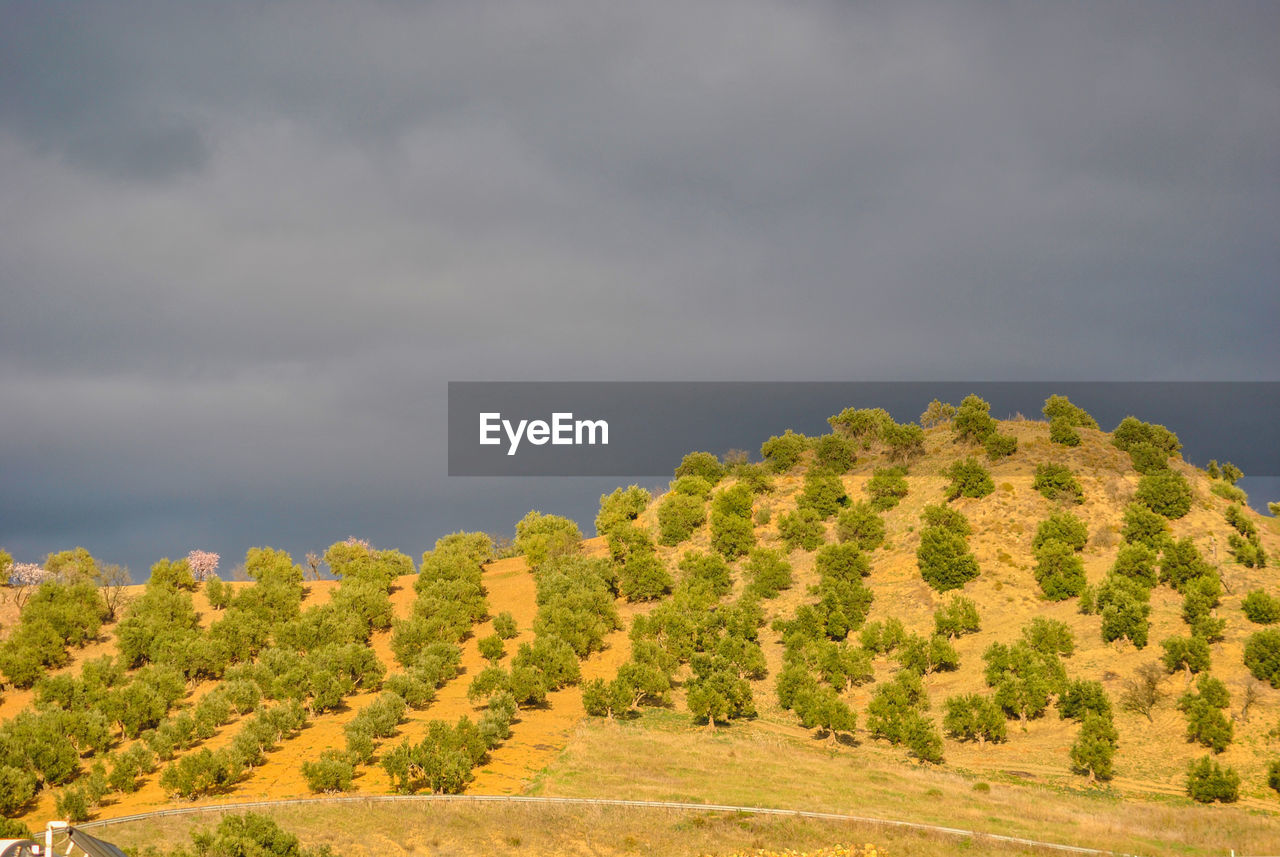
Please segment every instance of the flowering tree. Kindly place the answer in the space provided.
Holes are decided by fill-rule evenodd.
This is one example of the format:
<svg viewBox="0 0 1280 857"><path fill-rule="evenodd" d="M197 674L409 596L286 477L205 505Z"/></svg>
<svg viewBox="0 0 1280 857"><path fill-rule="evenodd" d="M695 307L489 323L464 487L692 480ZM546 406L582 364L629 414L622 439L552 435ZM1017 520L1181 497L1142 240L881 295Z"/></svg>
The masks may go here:
<svg viewBox="0 0 1280 857"><path fill-rule="evenodd" d="M14 592L14 604L21 609L32 593L39 585L52 578L53 574L37 563L13 563L10 568L8 581Z"/></svg>
<svg viewBox="0 0 1280 857"><path fill-rule="evenodd" d="M220 554L199 550L192 550L187 557L188 565L195 580L199 582L207 580L215 575L220 561Z"/></svg>

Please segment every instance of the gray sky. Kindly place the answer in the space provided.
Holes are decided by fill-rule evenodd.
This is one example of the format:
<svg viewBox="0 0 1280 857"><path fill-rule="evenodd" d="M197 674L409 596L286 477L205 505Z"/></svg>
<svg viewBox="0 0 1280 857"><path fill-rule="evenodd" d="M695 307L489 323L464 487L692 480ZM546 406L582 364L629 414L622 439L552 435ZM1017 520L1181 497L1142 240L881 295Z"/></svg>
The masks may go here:
<svg viewBox="0 0 1280 857"><path fill-rule="evenodd" d="M161 556L212 548L232 564L254 543L306 551L354 534L415 554L457 527L507 530L530 506L587 517L614 480L467 480L445 476L445 386L448 380L520 379L881 380L1279 380L1280 6L1271 3L867 4L749 1L717 4L464 3L0 3L0 543L24 561L75 544L140 571Z"/></svg>

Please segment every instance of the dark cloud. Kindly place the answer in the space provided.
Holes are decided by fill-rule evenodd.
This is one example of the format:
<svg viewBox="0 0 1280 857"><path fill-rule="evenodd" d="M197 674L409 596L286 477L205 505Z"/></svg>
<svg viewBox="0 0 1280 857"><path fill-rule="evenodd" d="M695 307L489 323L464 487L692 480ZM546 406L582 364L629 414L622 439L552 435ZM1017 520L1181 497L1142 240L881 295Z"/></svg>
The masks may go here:
<svg viewBox="0 0 1280 857"><path fill-rule="evenodd" d="M315 543L359 528L409 550L456 526L506 527L544 494L586 509L601 485L464 482L444 477L443 400L447 380L495 378L866 379L1275 379L1280 257L1280 64L1273 46L1280 10L1268 4L987 5L779 3L596 5L580 4L231 3L208 6L136 3L7 5L0 40L0 389L6 416L0 443L0 542L30 554L81 541L134 562L201 540L239 551L253 539Z"/></svg>

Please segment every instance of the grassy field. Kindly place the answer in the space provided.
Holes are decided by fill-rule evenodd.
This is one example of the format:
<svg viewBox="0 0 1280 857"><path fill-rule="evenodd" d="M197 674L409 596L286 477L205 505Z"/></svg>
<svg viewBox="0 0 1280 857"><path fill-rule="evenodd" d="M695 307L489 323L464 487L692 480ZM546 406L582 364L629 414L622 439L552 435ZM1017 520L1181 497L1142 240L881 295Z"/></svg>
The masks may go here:
<svg viewBox="0 0 1280 857"><path fill-rule="evenodd" d="M365 857L488 857L506 854L551 857L622 857L626 855L661 855L675 857L704 857L790 849L803 853L839 844L857 846L853 854L873 853L880 857L945 857L956 854L1028 855L1049 853L1044 850L978 838L974 839L838 821L722 812L629 808L450 803L385 804L371 802L283 807L264 810L284 828L297 834L304 846L330 845L338 854ZM188 842L191 831L216 826L219 813L115 824L92 832L123 847Z"/></svg>

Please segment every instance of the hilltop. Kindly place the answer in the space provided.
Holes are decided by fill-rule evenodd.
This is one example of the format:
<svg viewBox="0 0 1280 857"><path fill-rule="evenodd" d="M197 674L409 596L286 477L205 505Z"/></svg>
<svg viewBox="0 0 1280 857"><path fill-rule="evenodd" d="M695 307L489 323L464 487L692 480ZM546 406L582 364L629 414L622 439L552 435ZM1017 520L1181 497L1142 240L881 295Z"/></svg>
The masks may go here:
<svg viewBox="0 0 1280 857"><path fill-rule="evenodd" d="M497 558L488 539L464 534L442 540L420 563L358 543L331 547L329 561L342 580L307 580L287 556L250 556L258 581L220 585L186 583L181 563L159 565L150 585L125 590L132 602L26 689L6 688L0 719L49 717L53 699L105 710L103 726L73 725L85 737L73 769L49 776L40 762L7 757L36 780L18 815L36 824L84 798L84 813L111 817L172 804L178 779L164 772L206 753L180 798L222 802L309 794L317 782L356 793L427 790L695 800L847 811L852 807L997 831L1039 831L1107 847L1277 847L1278 794L1267 781L1280 754L1280 690L1260 652L1280 608L1280 529L1244 504L1229 466L1202 469L1182 460L1173 432L1134 420L1106 433L1079 409L1055 398L1046 408L1055 420L992 420L980 401L926 411L923 428L869 409L832 415L832 433L816 439L788 433L763 443L761 462L691 453L659 497L634 487L603 497L598 537L583 540L572 522L534 512L517 526L516 555ZM103 777L153 734L123 728L111 693L168 664L183 675L157 724L197 714L202 700L254 682L264 709L236 705L173 749L173 760L139 768L129 789L96 789L94 763L109 756ZM149 591L189 605L199 624L180 646L153 646L144 662L96 690L84 666L136 646L136 631L120 632ZM1239 778L1231 807L1195 805L1188 797L1188 766L1203 759ZM272 717L271 736L247 762L237 735ZM377 720L364 750L348 724ZM230 627L236 613L261 619L260 633ZM1082 813L1111 818L1110 826L1072 828ZM949 717L948 699L967 697L969 718ZM948 607L953 621L938 635L937 612ZM328 668L341 677L335 689L316 677ZM8 638L17 618L10 603L3 618ZM217 643L242 640L253 658ZM363 620L334 630L346 612Z"/></svg>

